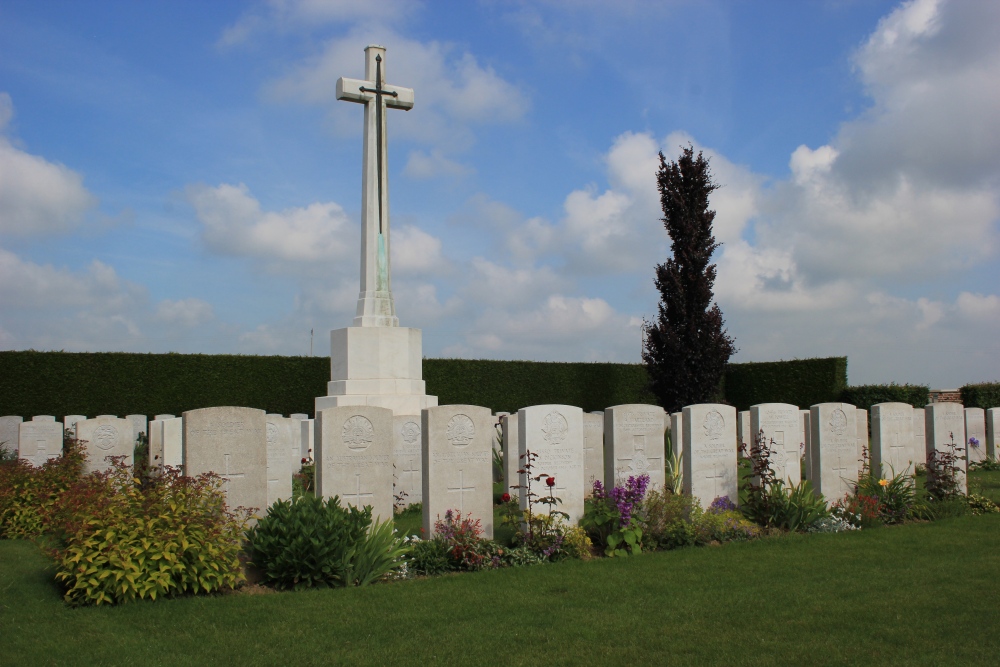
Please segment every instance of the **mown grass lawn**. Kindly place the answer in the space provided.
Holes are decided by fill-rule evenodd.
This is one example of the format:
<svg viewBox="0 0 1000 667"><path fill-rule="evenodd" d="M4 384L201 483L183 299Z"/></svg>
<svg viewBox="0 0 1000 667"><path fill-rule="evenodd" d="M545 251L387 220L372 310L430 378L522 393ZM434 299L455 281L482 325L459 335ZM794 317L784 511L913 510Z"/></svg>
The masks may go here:
<svg viewBox="0 0 1000 667"><path fill-rule="evenodd" d="M175 599L105 608L65 608L46 559L30 542L0 541L0 665L81 664L237 664L241 665L384 664L559 665L568 664L873 665L993 665L1000 655L1000 514L832 535L791 535L750 543L648 554L629 559L576 562L419 580L353 589Z"/></svg>

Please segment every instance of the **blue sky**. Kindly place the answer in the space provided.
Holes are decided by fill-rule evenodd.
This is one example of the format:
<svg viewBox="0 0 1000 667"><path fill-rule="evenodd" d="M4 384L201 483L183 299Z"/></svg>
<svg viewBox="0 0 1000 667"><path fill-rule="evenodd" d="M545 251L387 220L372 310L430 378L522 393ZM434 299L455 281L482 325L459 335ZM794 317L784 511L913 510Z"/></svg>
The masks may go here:
<svg viewBox="0 0 1000 667"><path fill-rule="evenodd" d="M774 2L445 2L290 0L251 2L0 2L0 349L305 354L314 328L316 355L327 354L328 330L350 325L358 293L361 108L334 100L337 76L362 78L364 46L384 44L388 83L414 88L416 106L388 116L394 294L401 325L423 328L425 357L639 362L641 321L657 312L652 270L670 253L655 190L656 152L675 158L688 141L711 158L716 179L717 297L744 362L847 354L851 384L897 381L944 387L1000 378L1000 46L1000 4L943 0Z"/></svg>

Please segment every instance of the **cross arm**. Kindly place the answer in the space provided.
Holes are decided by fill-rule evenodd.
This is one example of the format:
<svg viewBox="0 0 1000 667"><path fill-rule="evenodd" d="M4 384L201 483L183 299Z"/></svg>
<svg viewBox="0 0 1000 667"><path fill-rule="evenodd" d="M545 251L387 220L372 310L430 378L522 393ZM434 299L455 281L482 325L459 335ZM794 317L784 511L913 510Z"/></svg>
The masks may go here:
<svg viewBox="0 0 1000 667"><path fill-rule="evenodd" d="M374 99L375 94L369 91L375 88L374 82L343 77L337 80L336 93L336 99L364 103ZM386 85L382 88L383 98L387 107L391 108L409 110L414 106L414 89ZM362 92L362 88L367 89Z"/></svg>

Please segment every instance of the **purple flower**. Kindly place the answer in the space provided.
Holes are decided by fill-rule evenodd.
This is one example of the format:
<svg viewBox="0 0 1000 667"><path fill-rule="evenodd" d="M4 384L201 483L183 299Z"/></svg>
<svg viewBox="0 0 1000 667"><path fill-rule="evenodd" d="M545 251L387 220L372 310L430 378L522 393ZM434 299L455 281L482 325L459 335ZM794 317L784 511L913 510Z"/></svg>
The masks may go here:
<svg viewBox="0 0 1000 667"><path fill-rule="evenodd" d="M969 438L969 444L974 447L978 447L980 446L980 442L975 436Z"/></svg>
<svg viewBox="0 0 1000 667"><path fill-rule="evenodd" d="M724 496L715 498L708 509L708 512L714 514L719 514L723 512L737 509L736 505L730 500L728 496Z"/></svg>

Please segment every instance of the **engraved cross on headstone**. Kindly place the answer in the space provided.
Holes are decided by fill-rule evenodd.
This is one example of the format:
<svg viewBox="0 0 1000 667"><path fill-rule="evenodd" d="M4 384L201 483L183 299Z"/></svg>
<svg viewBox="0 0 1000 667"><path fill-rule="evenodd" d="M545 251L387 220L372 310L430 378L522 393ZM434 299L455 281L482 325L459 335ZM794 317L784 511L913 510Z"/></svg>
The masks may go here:
<svg viewBox="0 0 1000 667"><path fill-rule="evenodd" d="M889 447L890 451L890 462L894 469L897 466L907 463L907 450L908 448L899 442L899 432L893 432L891 436L892 442Z"/></svg>
<svg viewBox="0 0 1000 667"><path fill-rule="evenodd" d="M402 471L403 477L408 476L409 480L404 480L404 487L412 491L420 488L415 479L420 472L419 468L415 465L415 459L407 459L406 464L407 462L408 467L404 467Z"/></svg>
<svg viewBox="0 0 1000 667"><path fill-rule="evenodd" d="M363 507L362 498L374 498L373 493L369 492L362 493L361 488L361 474L356 472L356 491L353 493L345 493L344 498L345 502L349 502L352 498L354 501L349 503L357 507Z"/></svg>
<svg viewBox="0 0 1000 667"><path fill-rule="evenodd" d="M245 473L236 473L230 471L230 464L231 454L224 454L225 468L225 473L220 474L220 476L226 478L227 481L234 478L241 478L245 477Z"/></svg>
<svg viewBox="0 0 1000 667"><path fill-rule="evenodd" d="M712 501L719 496L719 480L725 480L726 475L724 470L713 470L705 474L705 480L711 480L713 485Z"/></svg>
<svg viewBox="0 0 1000 667"><path fill-rule="evenodd" d="M447 487L447 493L459 493L459 511L464 513L464 493L467 491L475 491L476 487L472 486L466 487L464 484L464 471L459 469L459 482L457 487Z"/></svg>
<svg viewBox="0 0 1000 667"><path fill-rule="evenodd" d="M363 169L362 187L363 191L362 216L361 285L354 326L398 326L391 290L389 263L390 235L388 197L385 108L409 110L413 107L414 99L413 90L385 84L384 46L371 45L365 48L366 59L365 80L342 78L337 80L336 99L362 103L365 107Z"/></svg>

